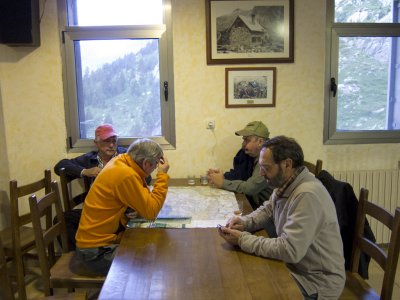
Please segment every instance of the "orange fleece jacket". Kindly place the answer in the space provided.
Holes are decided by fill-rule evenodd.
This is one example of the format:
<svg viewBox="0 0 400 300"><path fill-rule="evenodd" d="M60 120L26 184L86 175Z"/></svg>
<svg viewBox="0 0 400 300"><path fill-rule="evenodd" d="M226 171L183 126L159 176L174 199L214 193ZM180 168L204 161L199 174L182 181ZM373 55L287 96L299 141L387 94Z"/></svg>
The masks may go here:
<svg viewBox="0 0 400 300"><path fill-rule="evenodd" d="M169 176L165 173L158 173L153 190L150 192L145 181L146 175L142 169L138 166L128 154L121 154L110 161L100 173L95 180L85 200L78 230L76 236L77 247L82 248L89 248L105 246L115 243L117 237L116 232L120 223L127 223L124 214L128 206L132 208L145 218L151 220L155 219L162 207L164 203L168 189L168 184Z"/></svg>

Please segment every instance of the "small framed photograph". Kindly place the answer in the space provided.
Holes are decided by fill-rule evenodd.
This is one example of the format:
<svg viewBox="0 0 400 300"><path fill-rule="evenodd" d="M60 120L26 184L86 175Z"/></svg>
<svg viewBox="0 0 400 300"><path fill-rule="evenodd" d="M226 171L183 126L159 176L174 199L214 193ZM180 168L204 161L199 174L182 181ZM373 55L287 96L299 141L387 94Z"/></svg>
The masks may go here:
<svg viewBox="0 0 400 300"><path fill-rule="evenodd" d="M253 0L246 1L236 0L231 1L219 0L206 0L206 34L207 56L207 64L234 64L265 63L290 63L294 61L294 0Z"/></svg>
<svg viewBox="0 0 400 300"><path fill-rule="evenodd" d="M225 101L225 107L228 108L255 107L275 107L276 91L276 67L260 67L258 68L225 68L225 94L226 92Z"/></svg>

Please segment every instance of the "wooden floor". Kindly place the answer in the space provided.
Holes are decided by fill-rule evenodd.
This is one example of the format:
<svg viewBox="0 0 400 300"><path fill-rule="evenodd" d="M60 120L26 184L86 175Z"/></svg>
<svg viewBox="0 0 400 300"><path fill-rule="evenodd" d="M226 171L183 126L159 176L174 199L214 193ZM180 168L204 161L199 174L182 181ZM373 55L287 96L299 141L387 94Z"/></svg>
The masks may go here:
<svg viewBox="0 0 400 300"><path fill-rule="evenodd" d="M42 284L40 278L40 272L39 268L32 263L28 262L30 265L28 273L26 277L27 285L27 291L28 299L38 299L43 297ZM372 260L369 267L369 278L368 282L376 291L380 291L383 273L379 266ZM395 286L392 299L400 299L400 263L397 267L397 272L395 282ZM98 290L94 289L88 291L88 300L93 300L97 299L100 291ZM55 295L61 295L66 293L66 289L55 289Z"/></svg>

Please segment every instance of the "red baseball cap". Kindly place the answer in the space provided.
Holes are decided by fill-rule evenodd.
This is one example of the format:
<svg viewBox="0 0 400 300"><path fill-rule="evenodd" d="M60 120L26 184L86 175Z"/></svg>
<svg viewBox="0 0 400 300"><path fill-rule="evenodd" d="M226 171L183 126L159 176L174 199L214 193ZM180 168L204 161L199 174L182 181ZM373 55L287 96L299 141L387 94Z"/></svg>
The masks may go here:
<svg viewBox="0 0 400 300"><path fill-rule="evenodd" d="M99 126L98 126L95 131L95 136L101 139L101 140L105 140L113 136L117 136L117 134L111 124L104 124Z"/></svg>

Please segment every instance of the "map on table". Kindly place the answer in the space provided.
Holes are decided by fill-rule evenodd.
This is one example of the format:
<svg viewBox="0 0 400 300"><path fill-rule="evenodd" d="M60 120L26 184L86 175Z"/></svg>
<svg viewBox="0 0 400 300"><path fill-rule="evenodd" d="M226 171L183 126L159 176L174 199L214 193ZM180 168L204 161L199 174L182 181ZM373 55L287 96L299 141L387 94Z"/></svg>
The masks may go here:
<svg viewBox="0 0 400 300"><path fill-rule="evenodd" d="M132 219L128 222L128 227L163 227L174 228L209 227L216 227L217 224L223 224L239 209L235 194L231 192L207 186L193 186L189 187L169 187L166 200L157 218L153 223L140 218Z"/></svg>

